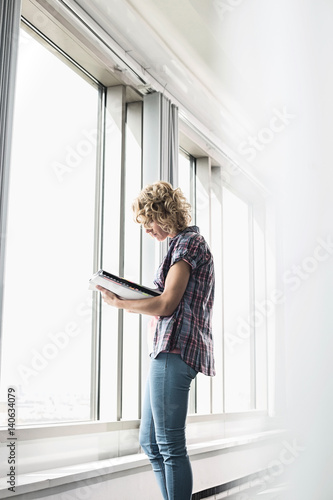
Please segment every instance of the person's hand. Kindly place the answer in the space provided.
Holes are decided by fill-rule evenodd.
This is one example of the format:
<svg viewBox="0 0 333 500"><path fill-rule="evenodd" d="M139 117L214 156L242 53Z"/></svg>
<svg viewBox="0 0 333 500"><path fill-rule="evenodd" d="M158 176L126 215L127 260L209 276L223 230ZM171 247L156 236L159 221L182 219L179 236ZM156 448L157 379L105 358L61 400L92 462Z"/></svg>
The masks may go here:
<svg viewBox="0 0 333 500"><path fill-rule="evenodd" d="M106 304L116 307L119 307L119 304L120 300L118 296L112 292L106 289L101 286L97 285L96 288L98 290L101 292L102 298Z"/></svg>
<svg viewBox="0 0 333 500"><path fill-rule="evenodd" d="M99 285L96 285L96 289L101 292L102 296L103 299L106 304L119 308L123 308L124 310L126 303L127 302L123 300L118 296L112 292L106 289ZM126 311L131 313L135 313L135 311L133 311L126 309Z"/></svg>

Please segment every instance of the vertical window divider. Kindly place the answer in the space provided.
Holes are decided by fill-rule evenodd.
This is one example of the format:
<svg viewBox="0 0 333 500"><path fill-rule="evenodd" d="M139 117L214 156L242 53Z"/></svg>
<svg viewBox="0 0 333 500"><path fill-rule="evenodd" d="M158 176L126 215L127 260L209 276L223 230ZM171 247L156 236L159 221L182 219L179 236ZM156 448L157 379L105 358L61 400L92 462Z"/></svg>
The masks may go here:
<svg viewBox="0 0 333 500"><path fill-rule="evenodd" d="M209 246L211 247L212 226L211 222L212 206L211 198L212 200L211 158L207 156L197 159L196 164L196 182L201 184L203 192L202 195L202 202L205 204L201 206L197 205L196 216L196 222L199 226L200 231ZM197 381L197 411L211 414L213 409L212 394L213 390L211 376L210 380L205 377L200 377Z"/></svg>
<svg viewBox="0 0 333 500"><path fill-rule="evenodd" d="M99 92L98 124L97 145L95 203L94 248L94 254L93 271L95 272L103 267L103 212L104 190L105 143L105 121L106 99L106 87L100 87ZM100 420L100 364L101 342L101 297L99 293L95 292L92 298L92 352L91 387L91 420Z"/></svg>
<svg viewBox="0 0 333 500"><path fill-rule="evenodd" d="M121 222L124 216L120 214L123 202L122 183L122 177L124 165L124 116L125 88L121 85L106 87L105 124L105 157L103 211L103 268L119 275L122 269L123 256L120 252L124 245L120 242L121 235ZM123 384L122 375L123 325L121 312L114 308L108 307L103 304L101 323L101 338L104 346L101 350L101 382L100 386L101 398L101 418L109 420L118 421L122 419L122 397L121 393ZM110 387L110 380L115 381Z"/></svg>
<svg viewBox="0 0 333 500"><path fill-rule="evenodd" d="M142 238L141 229L133 220L131 208L131 204L140 192L142 181L142 103L140 99L127 101L126 108L125 131L125 156L124 201L123 205L124 209L124 276L136 282L140 282L142 278L141 253ZM123 319L123 364L122 403L122 419L137 418L141 411L141 368L142 364L141 353L141 337L142 323L141 315L125 313Z"/></svg>
<svg viewBox="0 0 333 500"><path fill-rule="evenodd" d="M18 40L20 17L21 4L20 0L14 0L11 2L2 2L0 9L0 55L1 59L0 78L0 196L0 229L1 233L0 246L0 353L1 355L2 317L4 279L5 253L7 222L8 194L10 163L13 117L15 90L16 69L18 50Z"/></svg>
<svg viewBox="0 0 333 500"><path fill-rule="evenodd" d="M191 156L191 168L190 173L191 179L190 177L191 187L191 197L190 202L192 206L192 215L193 219L192 222L195 226L197 222L196 211L196 160L195 158ZM197 392L198 394L197 385L197 376L194 381L194 413L197 414L197 407L198 409L197 400Z"/></svg>
<svg viewBox="0 0 333 500"><path fill-rule="evenodd" d="M270 383L269 362L270 360L268 343L269 339L269 331L268 318L266 313L265 318L265 335L266 347L265 351L266 359L266 378L267 382L266 391L266 405L267 411L269 415L273 415L274 413L272 406L270 403L271 397ZM265 280L265 300L268 296L268 267L267 244L267 214L265 211L264 220L265 218L264 227L264 258Z"/></svg>
<svg viewBox="0 0 333 500"><path fill-rule="evenodd" d="M211 249L212 247L212 171L211 158L209 161L209 245ZM210 414L213 414L213 379L211 376L209 381L210 383Z"/></svg>
<svg viewBox="0 0 333 500"><path fill-rule="evenodd" d="M143 392L142 388L143 378L143 365L142 361L143 345L143 320L142 315L140 315L139 330L139 353L138 351L139 359L138 387L138 417L141 421L142 413L142 406ZM143 189L143 149L142 145L143 133L143 105L142 103L141 124L141 170L140 189ZM140 283L142 283L143 275L142 263L143 259L143 231L141 226L140 231Z"/></svg>
<svg viewBox="0 0 333 500"><path fill-rule="evenodd" d="M256 340L255 317L255 272L254 268L255 264L254 255L254 235L253 212L253 206L249 204L249 266L250 274L249 279L250 287L249 285L250 303L250 315L253 314L253 321L249 317L250 333L250 399L251 409L256 409Z"/></svg>
<svg viewBox="0 0 333 500"><path fill-rule="evenodd" d="M222 333L222 412L224 413L226 412L225 383L226 378L225 375L225 335L224 312L224 227L223 223L224 207L224 184L221 179L221 219L222 223L221 232L221 275L222 301L221 305L222 309L222 323L221 327Z"/></svg>
<svg viewBox="0 0 333 500"><path fill-rule="evenodd" d="M126 135L125 131L126 123L126 90L125 86L122 86L122 93L120 105L121 107L121 154L120 165L121 169L120 180L120 222L119 245L119 276L124 276L124 258L125 236L124 228L125 226L125 187L126 165ZM123 381L123 339L124 317L124 310L119 308L118 313L118 372L117 395L117 419L119 422L122 418L122 403Z"/></svg>
<svg viewBox="0 0 333 500"><path fill-rule="evenodd" d="M138 419L142 420L141 419L142 413L142 356L143 326L142 315L140 315L139 327L139 331L138 333L139 337L138 362ZM140 231L140 283L142 283L142 238L143 234L141 229ZM142 160L141 162L141 186L142 184Z"/></svg>
<svg viewBox="0 0 333 500"><path fill-rule="evenodd" d="M190 156L191 167L190 172L191 193L190 204L191 202L192 208L193 223L195 226L196 222L196 159L192 156Z"/></svg>

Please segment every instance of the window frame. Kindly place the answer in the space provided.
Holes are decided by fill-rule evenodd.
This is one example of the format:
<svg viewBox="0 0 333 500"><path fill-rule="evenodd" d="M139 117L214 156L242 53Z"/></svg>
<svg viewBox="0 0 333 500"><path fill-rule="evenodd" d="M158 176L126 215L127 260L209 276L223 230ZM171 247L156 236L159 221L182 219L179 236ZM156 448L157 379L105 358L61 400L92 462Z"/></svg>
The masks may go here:
<svg viewBox="0 0 333 500"><path fill-rule="evenodd" d="M97 267L100 260L98 249L100 248L101 231L99 226L101 218L100 207L100 190L103 183L104 161L103 149L104 145L102 140L104 123L103 108L105 100L105 88L98 80L60 48L56 46L53 42L21 15L19 26L19 30L26 31L31 37L58 57L62 63L66 64L72 70L85 80L95 87L98 93L98 103L96 108L98 133L96 146L95 177L94 198L95 202L94 217L93 267ZM92 301L92 308L91 329L92 333L91 340L91 367L90 378L91 382L90 399L90 419L98 417L98 391L96 387L98 383L99 350L100 338L98 330L98 317L99 305L93 296ZM30 423L28 427L34 426L47 427L51 424L45 421L40 424ZM3 326L0 322L0 339L3 334ZM21 425L17 428L23 429L26 425ZM7 207L3 217L7 216ZM1 433L5 426L0 426ZM8 170L10 174L11 167L9 164ZM6 188L7 192L9 187L7 184ZM66 425L71 423L64 421ZM1 269L2 274L5 269ZM73 421L74 424L78 422Z"/></svg>
<svg viewBox="0 0 333 500"><path fill-rule="evenodd" d="M253 219L254 215L254 211L253 202L244 194L228 183L227 183L222 180L222 206L223 204L223 189L226 189L243 202L248 207L248 232L249 254L248 256L249 260L249 287L248 291L249 295L249 307L250 315L254 310L255 298L255 289L254 270L255 266L254 243L254 238L253 227L254 223ZM250 335L249 337L250 343L250 407L249 412L256 410L256 395L257 391L255 374L256 372L255 346L256 340L256 334L254 326L250 322ZM229 413L236 413L233 411L226 411L226 403L224 398L224 412ZM223 272L224 262L222 262L222 274ZM224 378L224 384L226 383L225 376Z"/></svg>
<svg viewBox="0 0 333 500"><path fill-rule="evenodd" d="M203 151L196 155L201 163L205 162L207 167L212 173L214 169L220 170L221 203L223 206L223 198L222 194L224 188L228 190L248 206L248 232L249 254L249 289L248 287L250 314L255 311L256 289L256 285L255 270L257 266L257 260L255 256L254 239L254 222L255 216L266 218L266 212L265 199L256 187L253 187L252 179L248 179L242 174L243 179L239 183L239 171L225 168L227 175L223 174L223 170L225 167L225 158L217 160ZM259 410L257 406L258 386L256 382L257 371L256 350L256 327L250 321L250 327L251 331L250 338L250 408L247 412L267 411L267 415L275 411L269 405L269 391L273 389L269 387L268 372L269 365L267 347L268 327L266 318L264 327L265 331L266 355L265 363L266 388L265 395L260 397L266 401L266 410ZM189 140L187 137L186 144L187 149L180 144L180 152L184 154L194 162L198 161L191 153L191 147L189 147ZM214 403L213 399L214 395L214 379L210 380L210 414L217 415L213 410ZM228 414L239 413L239 411L226 411L225 392L225 378L223 375L223 410L220 414ZM207 176L205 188L211 197L213 178L212 174ZM266 257L262 267L266 283L267 275ZM263 238L265 249L267 244L266 237L266 230L264 227L263 232ZM197 416L197 403L195 403L195 408L193 411L193 404L191 416ZM222 371L224 370L225 342L223 339L223 362ZM194 386L196 392L195 401L197 401L197 379ZM197 142L193 146L193 152L198 148ZM223 325L222 336L224 340L224 325ZM195 169L194 176L196 180L197 174ZM223 258L222 260L222 277L223 275ZM267 289L265 284L266 293L265 300L267 297Z"/></svg>

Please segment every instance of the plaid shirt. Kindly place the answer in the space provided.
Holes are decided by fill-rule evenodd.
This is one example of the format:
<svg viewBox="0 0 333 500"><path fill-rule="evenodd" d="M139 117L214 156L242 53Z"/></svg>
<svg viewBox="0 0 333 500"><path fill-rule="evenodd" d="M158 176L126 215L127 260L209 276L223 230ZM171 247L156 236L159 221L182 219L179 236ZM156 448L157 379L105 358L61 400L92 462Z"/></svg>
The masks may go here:
<svg viewBox="0 0 333 500"><path fill-rule="evenodd" d="M166 277L171 266L182 259L191 266L191 272L186 290L178 306L172 315L158 318L154 337L153 352L154 359L162 351L170 351L176 348L180 348L182 360L196 370L210 376L215 375L213 350L212 327L211 322L215 280L213 258L205 239L200 235L198 226L190 226L171 239L168 252L156 273L155 283L159 289L164 290Z"/></svg>

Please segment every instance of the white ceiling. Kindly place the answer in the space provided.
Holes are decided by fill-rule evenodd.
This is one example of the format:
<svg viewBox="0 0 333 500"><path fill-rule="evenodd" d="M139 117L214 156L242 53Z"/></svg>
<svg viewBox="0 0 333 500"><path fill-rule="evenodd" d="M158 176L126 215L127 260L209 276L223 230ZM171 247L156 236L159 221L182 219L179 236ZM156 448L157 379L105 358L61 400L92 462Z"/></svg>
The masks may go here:
<svg viewBox="0 0 333 500"><path fill-rule="evenodd" d="M299 156L299 148L294 144L310 144L313 131L307 129L307 120L311 117L312 123L318 113L318 106L314 107L313 102L314 95L320 94L317 76L328 71L327 61L331 59L333 37L329 20L333 18L333 2L329 0L278 0L75 0L83 8L150 74L173 96L211 131L242 166L269 185L278 182L283 183L291 165L298 161L306 168L304 162L311 168L311 147L305 156ZM255 137L264 128L268 126L277 109L294 117L281 133L275 133L272 141L257 151L254 161L239 152L239 145L251 135ZM312 72L317 65L317 73Z"/></svg>
<svg viewBox="0 0 333 500"><path fill-rule="evenodd" d="M77 2L126 50L172 94L189 108L196 109L196 115L201 119L205 118L205 122L211 130L219 134L224 123L227 127L230 121L242 129L251 125L250 113L263 104L261 88L264 84L260 61L256 56L258 49L257 45L259 36L257 23L252 22L256 12L242 4L223 18L214 2L203 2L199 0L170 0L166 1L154 0L129 1L109 0L78 0ZM254 64L258 67L253 81ZM232 31L235 25L238 31Z"/></svg>

